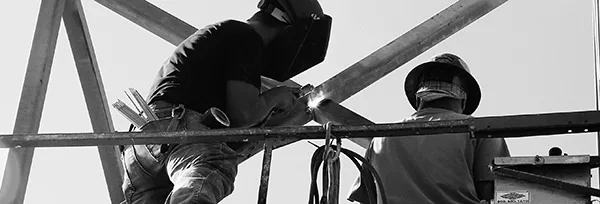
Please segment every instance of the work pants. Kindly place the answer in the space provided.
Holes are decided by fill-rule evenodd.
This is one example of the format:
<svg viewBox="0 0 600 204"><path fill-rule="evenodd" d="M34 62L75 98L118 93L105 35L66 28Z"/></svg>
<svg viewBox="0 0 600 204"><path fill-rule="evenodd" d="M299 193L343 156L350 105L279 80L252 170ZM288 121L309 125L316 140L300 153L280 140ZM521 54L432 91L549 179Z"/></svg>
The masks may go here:
<svg viewBox="0 0 600 204"><path fill-rule="evenodd" d="M132 145L126 146L123 152L123 163L125 167L125 171L123 187L126 203L135 204L141 203L148 204L186 204L190 203L201 204L216 204L232 192L234 188L233 184L237 173L238 154L224 143L214 143L202 143L170 145ZM187 109L176 130L200 130L207 128L198 121L202 114ZM166 131L166 126L152 127L150 131ZM143 133L146 128L142 128Z"/></svg>

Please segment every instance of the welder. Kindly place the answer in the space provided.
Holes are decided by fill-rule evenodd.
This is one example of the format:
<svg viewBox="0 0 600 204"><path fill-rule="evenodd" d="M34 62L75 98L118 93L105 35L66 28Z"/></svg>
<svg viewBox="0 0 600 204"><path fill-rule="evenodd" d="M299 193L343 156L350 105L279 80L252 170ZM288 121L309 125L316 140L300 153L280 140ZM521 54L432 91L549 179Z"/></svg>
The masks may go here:
<svg viewBox="0 0 600 204"><path fill-rule="evenodd" d="M306 108L306 102L298 100L299 89L282 86L270 89L261 93L261 75L283 82L323 61L327 50L331 25L331 18L325 14L317 0L261 0L258 5L259 11L244 22L236 20L227 20L204 27L193 34L180 44L161 67L149 92L148 103L152 110L160 119L149 123L140 129L144 132L176 131L252 127L263 122L267 115L275 110L281 115L272 115L267 123L276 124L284 119L284 113ZM192 143L137 145L128 145L123 148L123 161L125 168L123 188L127 203L217 203L233 192L238 163L242 155L236 152L237 143L227 143L215 141L210 143ZM220 112L208 110L222 110L223 114L214 114Z"/></svg>

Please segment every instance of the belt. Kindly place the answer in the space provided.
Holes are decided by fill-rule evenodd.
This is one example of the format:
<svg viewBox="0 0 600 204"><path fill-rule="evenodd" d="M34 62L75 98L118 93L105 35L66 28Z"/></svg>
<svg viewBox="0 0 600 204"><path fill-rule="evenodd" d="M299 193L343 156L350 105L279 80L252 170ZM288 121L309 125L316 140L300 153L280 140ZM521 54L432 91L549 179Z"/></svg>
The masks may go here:
<svg viewBox="0 0 600 204"><path fill-rule="evenodd" d="M171 118L171 119L167 128L166 131L173 131L177 130L181 119L183 119L186 110L183 104L173 104L168 102L162 101L156 101L149 104L150 110L160 119L166 119ZM203 115L201 121L202 124L211 129L229 127L229 120L224 112L218 109L213 107L206 111ZM173 147L168 146L177 146L175 145L162 144L161 152L164 152ZM129 147L121 147L120 149L123 151Z"/></svg>
<svg viewBox="0 0 600 204"><path fill-rule="evenodd" d="M230 123L229 119L225 113L220 109L215 107L211 107L203 112L198 112L203 115L203 124L212 129L223 128L229 127ZM162 101L156 101L149 105L151 110L156 114L158 118L166 118L179 116L180 118L185 113L185 109L182 104L173 104L168 102Z"/></svg>
<svg viewBox="0 0 600 204"><path fill-rule="evenodd" d="M183 105L173 104L168 102L160 101L156 101L149 105L150 109L155 113L158 118L165 118L172 117L173 115L173 110L178 107Z"/></svg>

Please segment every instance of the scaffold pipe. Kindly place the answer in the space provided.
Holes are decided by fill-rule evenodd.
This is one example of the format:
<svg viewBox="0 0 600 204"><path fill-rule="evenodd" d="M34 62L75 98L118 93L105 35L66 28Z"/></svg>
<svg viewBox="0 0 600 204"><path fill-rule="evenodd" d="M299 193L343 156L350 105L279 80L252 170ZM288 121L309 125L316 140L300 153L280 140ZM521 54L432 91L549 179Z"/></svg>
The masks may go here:
<svg viewBox="0 0 600 204"><path fill-rule="evenodd" d="M474 138L522 137L528 136L578 133L600 131L600 111L583 111L577 112L485 117L460 120L404 123L395 123L364 125L343 125L331 127L331 133L342 138L383 137L396 137L426 135L446 133L469 133ZM98 133L31 134L0 135L0 148L44 147L85 146L149 144L208 142L246 142L259 141L267 139L324 139L325 129L320 126L290 126L286 127L248 128L217 129L196 131L164 132L122 132Z"/></svg>

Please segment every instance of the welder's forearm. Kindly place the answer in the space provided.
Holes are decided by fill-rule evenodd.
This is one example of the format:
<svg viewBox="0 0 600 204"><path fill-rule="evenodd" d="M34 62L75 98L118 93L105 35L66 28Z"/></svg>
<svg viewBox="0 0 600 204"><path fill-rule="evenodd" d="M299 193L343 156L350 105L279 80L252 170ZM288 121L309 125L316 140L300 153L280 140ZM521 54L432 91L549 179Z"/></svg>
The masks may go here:
<svg viewBox="0 0 600 204"><path fill-rule="evenodd" d="M260 122L269 116L270 112L278 105L275 100L273 100L270 98L266 97L262 94L261 94L258 101L259 101L258 105L254 114L254 120L257 121L253 124L256 124Z"/></svg>
<svg viewBox="0 0 600 204"><path fill-rule="evenodd" d="M276 126L299 125L304 124L312 120L313 120L313 116L311 112L305 110L307 109L302 106L303 105L297 105L294 109L282 112L278 112L272 115L266 123L265 126L268 127Z"/></svg>
<svg viewBox="0 0 600 204"><path fill-rule="evenodd" d="M250 127L255 125L262 121L266 117L276 104L267 100L263 97L259 96L254 105L250 108L238 111L238 115L230 117L231 123L231 127Z"/></svg>

